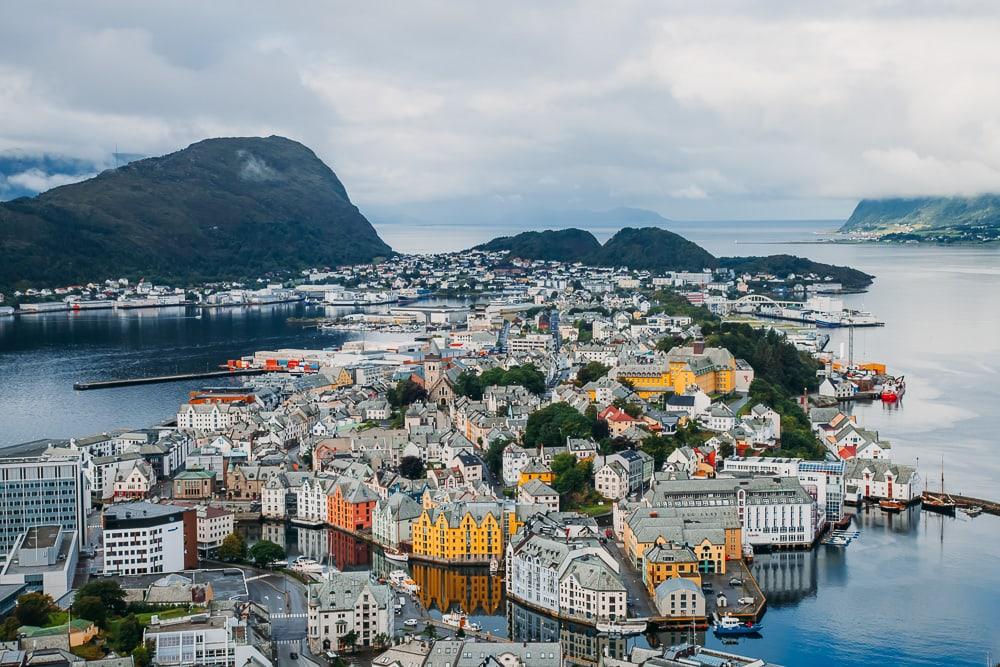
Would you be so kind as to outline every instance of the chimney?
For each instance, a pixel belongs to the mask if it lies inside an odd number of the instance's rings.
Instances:
[[[703,354],[705,346],[704,339],[700,337],[693,340],[692,344],[693,354]]]

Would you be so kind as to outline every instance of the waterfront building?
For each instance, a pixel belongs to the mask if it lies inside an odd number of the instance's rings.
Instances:
[[[77,531],[82,547],[87,545],[86,517],[91,507],[91,496],[83,466],[83,452],[65,448],[66,441],[42,440],[7,448],[0,460],[0,558],[5,558],[23,533],[33,526],[57,525],[65,529]]]
[[[655,588],[654,597],[655,604],[660,615],[679,621],[701,619],[705,618],[705,598],[699,584],[689,579],[681,577],[675,577],[663,581]]]
[[[603,622],[626,619],[627,590],[618,572],[618,563],[612,559],[610,565],[608,559],[599,554],[588,554],[574,556],[560,576],[559,597],[560,613],[571,618],[588,622]]]
[[[528,642],[459,640],[441,640],[427,642],[411,638],[389,649],[372,660],[372,664],[376,667],[561,667],[564,660],[559,642]]]
[[[667,507],[637,507],[629,516],[624,526],[623,544],[638,571],[645,573],[651,567],[645,563],[647,553],[660,558],[663,552],[651,551],[652,547],[662,544],[672,548],[679,545],[686,545],[693,551],[698,564],[697,568],[700,573],[726,573],[727,560],[739,559],[742,554],[742,529],[731,507],[696,507],[676,509]]]
[[[104,509],[103,517],[104,565],[104,576],[113,576],[175,572],[197,567],[197,518],[194,510],[170,505],[144,502],[117,503]]]
[[[330,525],[352,532],[370,530],[372,526],[372,516],[378,496],[367,486],[362,481],[345,476],[341,476],[336,482],[327,487],[327,511],[326,522]]]
[[[422,505],[409,496],[399,492],[395,492],[386,499],[379,499],[376,503],[372,518],[372,535],[376,542],[385,546],[398,549],[402,543],[410,543],[412,523],[421,515]]]
[[[678,645],[654,649],[634,646],[624,658],[617,658],[604,656],[599,660],[600,667],[728,667],[782,667],[777,664],[763,659],[745,656],[693,644],[683,643]]]
[[[843,515],[843,507],[846,488],[845,475],[845,463],[841,461],[808,461],[797,458],[759,457],[731,457],[724,460],[719,476],[731,475],[772,476],[797,477],[801,485],[816,502],[820,522],[817,528],[821,529],[824,523],[834,523],[840,520]]]
[[[413,554],[451,561],[471,560],[478,561],[503,558],[504,546],[504,511],[500,503],[486,502],[457,502],[424,509],[412,526]]]
[[[690,546],[672,542],[664,541],[655,543],[646,550],[643,555],[643,581],[650,596],[655,598],[657,587],[664,581],[679,577],[692,580],[697,586],[701,586],[700,561]]]
[[[667,474],[658,474],[654,479],[651,489],[642,500],[650,508],[671,508],[679,510],[694,510],[698,508],[733,508],[739,518],[743,540],[754,546],[808,546],[813,543],[822,520],[817,510],[815,501],[803,488],[797,477],[758,477],[746,479],[727,478],[705,479],[676,479]]]
[[[309,585],[307,595],[307,634],[310,650],[316,655],[345,648],[342,637],[350,633],[355,633],[357,647],[372,647],[377,636],[393,637],[394,617],[393,594],[388,585],[375,583],[370,571],[333,573],[321,583]]]
[[[857,504],[866,499],[880,500],[885,499],[897,500],[906,503],[913,502],[923,494],[924,482],[915,467],[899,464],[895,464],[890,460],[871,460],[858,458],[846,461],[844,474],[846,487],[845,501]]]

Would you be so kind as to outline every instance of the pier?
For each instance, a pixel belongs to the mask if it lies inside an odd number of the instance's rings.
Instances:
[[[225,377],[259,375],[265,373],[265,369],[237,369],[235,370],[221,370],[149,377],[73,383],[74,390],[82,391],[139,385]]]
[[[958,508],[965,508],[975,506],[981,507],[984,513],[1000,516],[1000,503],[988,500],[952,494],[948,494]]]

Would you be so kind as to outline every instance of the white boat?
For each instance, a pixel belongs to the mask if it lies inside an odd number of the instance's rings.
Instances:
[[[387,559],[398,562],[408,562],[408,554],[397,550],[391,549],[384,549],[384,554]]]
[[[490,562],[489,568],[491,573],[495,573],[499,571],[500,566],[499,561],[494,557]]]
[[[478,623],[470,622],[468,616],[460,612],[455,612],[442,615],[442,622],[447,625],[455,627],[459,629],[469,629],[475,631],[481,630],[481,628]]]
[[[962,512],[971,517],[975,517],[981,514],[983,511],[982,507],[973,505],[968,507],[962,508]]]
[[[647,630],[647,621],[630,621],[626,620],[622,622],[609,621],[597,623],[596,627],[599,632],[623,636],[641,634]]]
[[[304,557],[299,557],[290,565],[290,569],[305,573],[309,573],[322,574],[324,567],[319,563],[312,559]]]

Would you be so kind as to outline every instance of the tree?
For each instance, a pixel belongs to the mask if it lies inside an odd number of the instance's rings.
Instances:
[[[577,385],[582,386],[606,376],[611,368],[599,362],[594,361],[588,363],[577,372]]]
[[[127,606],[125,598],[125,592],[117,581],[113,579],[98,579],[89,582],[77,590],[76,599],[93,596],[100,598],[102,603],[111,615],[121,615],[125,613]]]
[[[353,651],[357,643],[358,639],[358,635],[356,631],[352,630],[342,636],[340,640],[342,644],[350,647],[351,651]]]
[[[484,460],[487,467],[498,481],[502,478],[502,458],[504,449],[509,445],[508,441],[503,438],[498,438],[490,442],[485,455]]]
[[[133,650],[132,655],[134,663],[134,667],[150,667],[152,662],[151,657],[151,652],[149,646],[144,644],[137,647]]]
[[[284,559],[286,555],[284,549],[279,545],[273,542],[266,540],[261,540],[253,545],[249,550],[249,555],[258,567],[267,567],[272,563]]]
[[[116,646],[116,650],[122,655],[130,653],[140,645],[143,637],[143,630],[142,626],[134,615],[130,614],[121,621],[118,625]]]
[[[16,614],[16,613],[7,617],[0,626],[0,640],[7,641],[13,641],[17,639],[17,632],[21,624]]]
[[[478,376],[475,372],[466,370],[460,373],[456,379],[454,389],[457,396],[464,396],[477,401],[482,399],[483,393],[483,386]]]
[[[108,610],[104,605],[100,597],[91,595],[81,597],[76,597],[73,603],[72,608],[73,612],[76,617],[92,621],[100,628],[105,629],[108,618]]]
[[[399,470],[399,474],[404,478],[412,480],[422,479],[425,475],[425,466],[423,461],[420,457],[414,456],[405,456],[400,459]]]
[[[395,387],[386,392],[386,398],[393,407],[398,408],[406,407],[415,402],[426,400],[428,395],[424,387],[416,383],[411,377],[398,381]]]
[[[524,445],[529,447],[544,446],[556,447],[564,445],[567,438],[586,438],[592,434],[592,425],[589,419],[567,403],[554,403],[531,414],[528,419],[523,438]]]
[[[18,597],[15,615],[21,625],[44,626],[48,623],[49,615],[58,609],[53,600],[49,595],[37,592],[23,594]]]
[[[245,560],[247,555],[247,546],[244,538],[239,532],[232,532],[223,541],[218,551],[218,555],[219,559],[225,562],[239,562]]]

